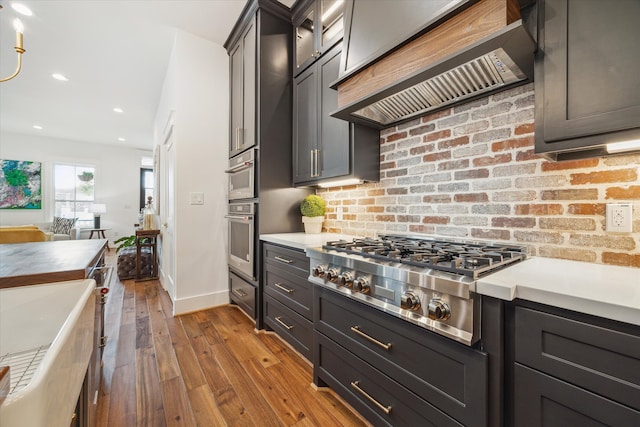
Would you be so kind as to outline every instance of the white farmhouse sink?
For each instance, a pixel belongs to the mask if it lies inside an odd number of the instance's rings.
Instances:
[[[0,289],[0,365],[10,365],[11,387],[8,397],[0,407],[0,426],[5,427],[45,427],[69,426],[82,385],[92,352],[95,305],[95,280],[86,279],[71,281]]]

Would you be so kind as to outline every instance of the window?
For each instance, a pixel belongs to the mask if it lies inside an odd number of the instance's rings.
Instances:
[[[146,205],[148,196],[154,197],[154,174],[153,169],[147,168],[140,168],[140,209],[143,209]]]
[[[54,215],[58,217],[73,218],[78,218],[78,221],[93,221],[93,214],[89,211],[94,200],[94,186],[95,168],[88,166],[58,164],[54,164],[54,191],[55,197],[54,202],[55,206]]]

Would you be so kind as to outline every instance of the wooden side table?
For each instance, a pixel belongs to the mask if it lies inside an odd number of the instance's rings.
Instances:
[[[136,281],[149,280],[158,279],[158,268],[157,245],[157,239],[161,230],[135,230],[136,242]],[[149,277],[142,278],[141,273],[142,255],[141,253],[144,246],[150,248],[151,254],[151,271]]]
[[[88,239],[92,239],[94,236],[94,232],[95,234],[98,239],[102,238],[103,239],[107,239],[104,232],[108,230],[110,230],[110,228],[95,228],[91,229],[84,229],[82,230],[90,231],[90,234]],[[107,241],[107,245],[106,247],[108,251],[110,249]]]

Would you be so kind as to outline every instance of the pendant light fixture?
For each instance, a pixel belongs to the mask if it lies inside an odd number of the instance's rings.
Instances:
[[[0,82],[5,82],[14,78],[20,73],[22,64],[22,54],[26,51],[23,47],[23,35],[24,27],[20,19],[16,18],[14,21],[14,28],[16,32],[16,44],[15,48],[14,48],[18,55],[18,63],[16,71],[11,75],[5,78],[0,79]]]

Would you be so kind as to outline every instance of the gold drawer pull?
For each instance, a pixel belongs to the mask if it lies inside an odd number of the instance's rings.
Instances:
[[[294,289],[290,289],[282,285],[284,284],[281,283],[276,283],[273,285],[287,293],[293,293],[294,291]]]
[[[380,403],[376,400],[359,386],[359,381],[353,381],[352,383],[351,381],[351,386],[370,401],[372,403],[382,411],[386,414],[389,415],[393,407],[389,406],[385,406]]]
[[[350,329],[357,334],[368,340],[373,343],[381,347],[386,350],[390,350],[392,346],[391,342],[386,344],[368,335],[362,331],[361,331],[360,327],[356,325],[357,326],[352,326]]]
[[[281,317],[275,317],[275,320],[285,328],[288,330],[290,330],[294,328],[294,326],[290,325],[288,325],[283,321]]]
[[[293,260],[292,260],[280,257],[281,256],[275,256],[274,258],[279,261],[287,264],[291,264],[295,261]]]
[[[238,297],[242,298],[248,296],[246,295],[248,294],[243,291],[235,289],[234,290],[233,288],[232,293]]]

